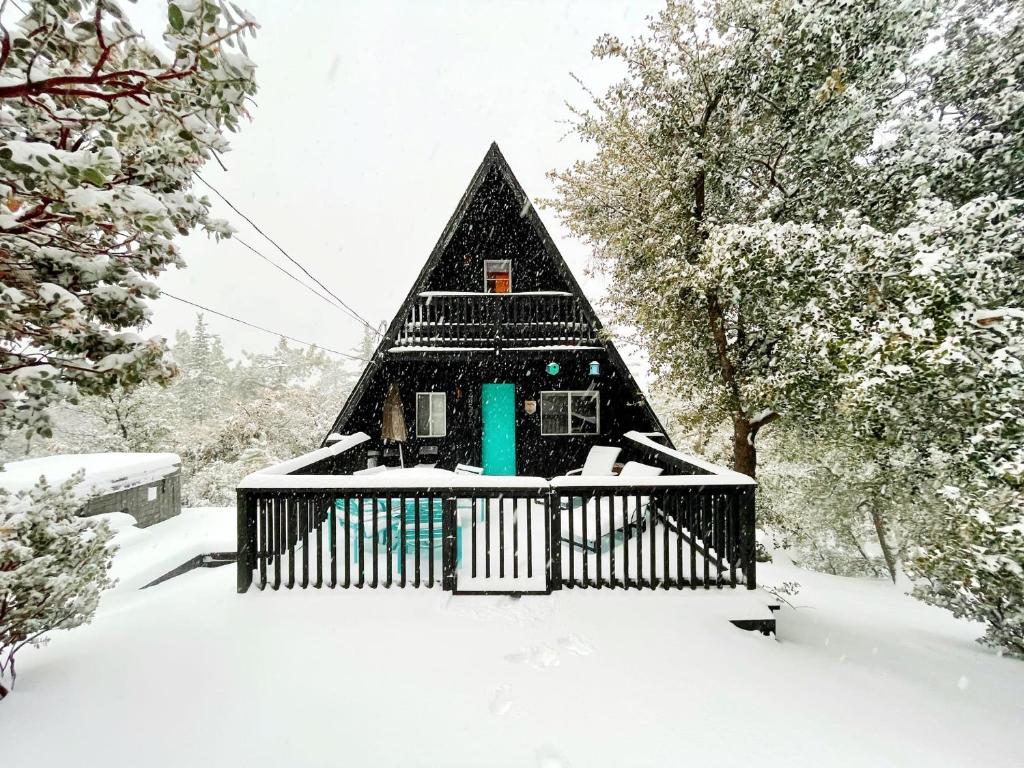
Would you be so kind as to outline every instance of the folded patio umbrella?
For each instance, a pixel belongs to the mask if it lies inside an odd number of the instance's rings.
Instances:
[[[398,388],[395,383],[391,383],[383,406],[381,436],[385,442],[393,441],[398,443],[400,460],[401,464],[404,468],[404,458],[402,454],[401,444],[408,439],[403,407]]]

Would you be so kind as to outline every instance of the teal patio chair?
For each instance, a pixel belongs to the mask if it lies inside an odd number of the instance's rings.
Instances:
[[[397,553],[398,573],[403,574],[405,554],[415,554],[417,547],[416,525],[418,505],[419,523],[418,547],[420,551],[434,549],[441,550],[443,539],[443,506],[441,498],[421,499],[406,499],[403,507],[398,498],[389,500],[384,498],[363,498],[362,503],[362,519],[360,519],[360,506],[357,499],[348,499],[348,525],[353,534],[351,558],[358,561],[361,546],[372,546],[374,529],[373,522],[377,518],[377,551],[386,553],[389,530],[391,535],[392,551]],[[338,499],[335,504],[339,526],[345,525],[345,500]],[[456,562],[461,564],[462,544],[461,526],[456,531]],[[404,542],[402,540],[402,524],[404,520],[405,526]]]
[[[406,499],[404,507],[397,518],[392,517],[392,541],[396,544],[398,553],[398,573],[403,574],[405,556],[410,554],[415,555],[417,548],[421,551],[435,549],[440,551],[443,541],[443,504],[441,498]],[[456,527],[456,566],[462,562],[462,533],[461,525]],[[418,513],[419,534],[418,541],[416,536],[417,514]],[[401,532],[404,523],[404,540]],[[460,510],[464,506],[460,501]]]

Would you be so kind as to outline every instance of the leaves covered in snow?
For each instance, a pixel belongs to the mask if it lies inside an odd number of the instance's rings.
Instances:
[[[161,46],[147,40],[134,29],[115,0],[33,0],[16,26],[0,28],[0,276],[0,436],[18,428],[46,435],[50,430],[46,409],[54,403],[172,375],[173,367],[160,338],[146,339],[123,330],[145,326],[150,314],[146,302],[159,294],[153,279],[169,267],[184,265],[173,238],[204,227],[216,237],[228,234],[221,223],[209,220],[209,202],[191,192],[192,172],[213,155],[228,150],[224,132],[237,129],[255,89],[254,64],[237,48],[256,29],[253,21],[212,0],[180,0],[168,4],[168,27]]]
[[[576,133],[596,146],[593,157],[556,174],[557,206],[570,228],[591,242],[610,277],[611,299],[622,320],[632,324],[665,386],[689,410],[685,420],[703,435],[728,422],[733,432],[734,466],[752,475],[757,463],[753,440],[769,413],[827,449],[836,436],[860,442],[854,455],[874,454],[890,488],[908,475],[896,465],[913,465],[912,503],[925,509],[907,529],[906,554],[922,597],[988,623],[990,641],[1024,654],[1024,581],[1019,578],[1024,557],[1024,121],[1024,23],[1020,7],[1005,0],[887,1],[857,6],[826,1],[733,0],[707,5],[676,0],[652,21],[648,34],[628,43],[603,37],[594,54],[622,61],[627,75],[576,115]],[[938,493],[955,483],[957,496]]]
[[[5,681],[14,684],[16,652],[26,645],[39,645],[46,641],[45,633],[58,629],[69,629],[91,621],[102,591],[112,584],[108,572],[113,554],[110,544],[113,534],[107,524],[94,518],[77,517],[82,502],[72,491],[84,476],[80,471],[59,487],[50,487],[43,478],[35,488],[12,495],[0,490],[0,699],[6,692]]]

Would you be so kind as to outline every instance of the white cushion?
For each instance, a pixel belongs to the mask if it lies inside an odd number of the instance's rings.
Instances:
[[[351,474],[356,475],[373,475],[385,472],[389,470],[389,467],[381,465],[355,471]]]
[[[663,468],[657,467],[639,462],[630,461],[625,464],[620,472],[619,477],[659,476],[664,472]]]
[[[621,450],[619,447],[609,446],[593,446],[590,450],[581,472],[582,476],[609,476],[613,475],[614,464]]]

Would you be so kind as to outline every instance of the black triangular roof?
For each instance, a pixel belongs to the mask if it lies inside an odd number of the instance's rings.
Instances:
[[[568,286],[595,329],[601,334],[603,325],[554,242],[524,190],[515,176],[496,142],[492,142],[432,251],[386,331],[332,426],[331,432],[337,431],[348,419],[363,396],[372,378],[373,370],[380,364],[382,356],[394,341],[416,296],[423,290],[491,171],[496,171],[513,192],[522,210],[521,215],[534,229],[553,265]],[[633,387],[643,400],[644,409],[665,436],[665,441],[671,445],[669,436],[610,338],[602,333],[609,360],[629,386]]]

